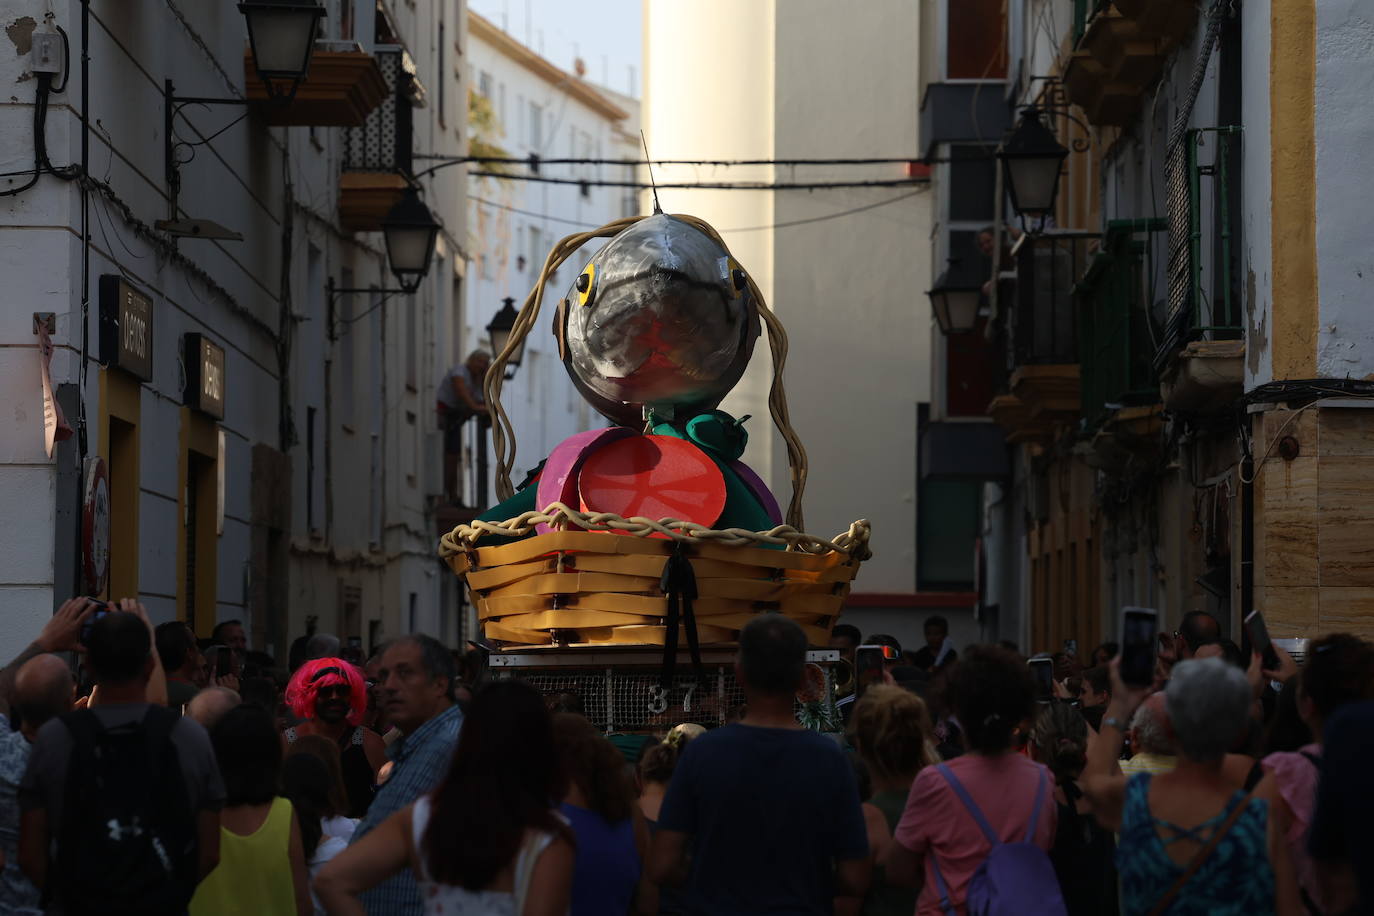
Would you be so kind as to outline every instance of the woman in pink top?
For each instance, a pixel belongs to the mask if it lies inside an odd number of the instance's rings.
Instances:
[[[1279,912],[1327,912],[1314,864],[1307,852],[1307,836],[1317,789],[1323,727],[1331,715],[1345,704],[1374,697],[1374,645],[1349,634],[1332,634],[1313,641],[1308,648],[1306,662],[1299,679],[1298,710],[1316,740],[1295,752],[1273,752],[1262,760],[1265,775],[1254,794],[1269,801],[1277,827],[1271,833],[1270,860],[1278,864],[1282,856],[1289,861],[1297,879],[1295,890],[1300,899],[1279,900]],[[1284,653],[1281,674],[1296,670]]]
[[[969,752],[946,763],[1003,842],[1024,842],[1039,798],[1039,810],[1031,842],[1048,852],[1055,836],[1057,815],[1052,791],[1039,792],[1042,779],[1054,786],[1048,769],[1013,750],[1013,733],[1034,714],[1034,683],[1020,656],[999,647],[972,647],[950,673],[949,694]],[[921,887],[916,916],[944,916],[933,867],[937,864],[955,910],[963,912],[969,881],[990,852],[990,844],[939,768],[927,767],[917,775],[888,853],[887,872],[889,882]]]

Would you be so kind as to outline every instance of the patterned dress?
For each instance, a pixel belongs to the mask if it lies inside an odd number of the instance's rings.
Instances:
[[[1274,876],[1267,850],[1268,803],[1262,799],[1254,799],[1164,913],[1168,916],[1263,916],[1274,913]],[[1246,797],[1238,790],[1219,814],[1192,828],[1179,827],[1152,816],[1147,802],[1153,774],[1146,772],[1132,777],[1127,784],[1116,858],[1119,877],[1123,916],[1146,916],[1187,868],[1168,858],[1167,845],[1185,837],[1204,843]],[[1156,826],[1162,827],[1166,837],[1162,840]]]

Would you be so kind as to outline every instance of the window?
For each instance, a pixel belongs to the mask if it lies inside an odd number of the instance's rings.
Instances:
[[[355,381],[356,365],[355,350],[358,335],[353,333],[354,302],[352,294],[340,294],[338,298],[338,323],[339,371],[337,385],[339,392],[339,423],[350,431],[355,421]],[[342,288],[353,288],[355,280],[353,271],[345,268],[342,272]]]
[[[976,234],[994,220],[996,161],[992,147],[973,144],[950,145],[948,152],[949,161],[939,166],[944,169],[945,180],[940,183],[942,198],[942,223],[945,229],[940,237],[944,249],[937,252],[937,272],[943,269],[948,258],[973,259],[981,273],[990,274],[991,262],[976,246]]]
[[[407,411],[405,415],[406,423],[409,430],[406,482],[409,487],[413,488],[417,486],[418,478],[418,460],[420,448],[419,443],[419,429],[416,412]]]
[[[464,357],[463,344],[463,295],[462,278],[454,277],[452,287],[452,297],[450,305],[451,313],[451,339],[452,343],[451,358],[448,362],[451,366]]]
[[[995,213],[996,161],[992,149],[974,145],[951,147],[951,161],[949,165],[949,177],[951,184],[949,215],[951,221],[973,221],[981,223],[992,222]]]
[[[917,578],[919,590],[966,590],[973,586],[975,559],[975,542],[978,535],[982,482],[950,481],[927,479],[920,483],[918,502]]]
[[[529,129],[528,146],[536,151],[542,149],[544,132],[543,115],[543,106],[531,101],[529,105]]]
[[[217,427],[209,417],[187,408],[182,408],[182,437],[187,446],[181,455],[178,472],[181,477],[179,504],[181,523],[177,551],[177,582],[179,618],[188,622],[199,632],[208,632],[216,620],[218,552],[219,448]]]
[[[408,390],[417,391],[418,361],[418,309],[416,296],[411,295],[406,297],[405,320],[405,384]]]
[[[418,595],[414,592],[410,592],[408,598],[408,633],[413,633],[417,632]]]
[[[323,521],[323,491],[322,480],[323,472],[323,462],[319,461],[317,453],[318,431],[318,412],[316,407],[308,405],[306,412],[306,495],[307,527],[312,535],[319,534]]]
[[[380,548],[382,527],[382,495],[383,483],[382,478],[381,439],[379,435],[374,434],[370,437],[369,546],[374,549]]]
[[[502,138],[504,138],[508,135],[507,124],[506,90],[505,82],[500,82],[498,88],[497,116]]]
[[[492,258],[487,254],[482,252],[479,256],[481,271],[481,276],[485,279],[489,280],[493,279]]]
[[[478,82],[478,91],[480,95],[489,100],[492,100],[492,91],[493,79],[492,74],[486,71],[480,71]]]
[[[361,638],[361,611],[362,589],[357,585],[340,583],[340,611],[338,632],[346,639],[356,637]]]
[[[437,69],[438,97],[437,110],[438,120],[441,128],[445,126],[446,120],[446,87],[449,76],[446,65],[446,54],[447,48],[445,22],[441,19],[438,24],[438,40]],[[489,92],[486,97],[490,98]]]
[[[1006,75],[1006,23],[1003,0],[946,0],[946,72],[949,79],[983,79],[1002,80]]]
[[[517,94],[515,109],[515,120],[517,123],[517,142],[523,145],[526,141],[526,130],[527,118],[523,117],[525,106],[525,100],[523,94]]]
[[[541,271],[548,254],[544,249],[544,243],[541,230],[537,227],[531,225],[528,229],[528,268],[535,273]]]

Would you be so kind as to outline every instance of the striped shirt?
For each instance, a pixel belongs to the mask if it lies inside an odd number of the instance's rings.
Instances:
[[[462,721],[462,711],[455,705],[427,721],[412,733],[396,740],[387,751],[394,765],[390,776],[377,793],[350,842],[355,843],[390,816],[432,790],[446,774],[458,737]],[[376,916],[419,916],[423,910],[420,892],[412,870],[407,868],[361,896],[367,912]]]

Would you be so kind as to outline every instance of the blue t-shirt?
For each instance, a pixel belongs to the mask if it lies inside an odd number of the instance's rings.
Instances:
[[[637,847],[633,819],[629,818],[611,825],[597,812],[563,802],[559,809],[570,823],[576,840],[576,855],[569,913],[573,916],[594,916],[629,913],[639,881],[642,865]]]
[[[675,771],[660,811],[658,828],[688,834],[691,856],[685,911],[715,916],[771,914],[830,914],[833,908],[833,862],[868,856],[866,828],[853,771],[835,742],[809,730],[775,729],[731,723],[692,740]]]

